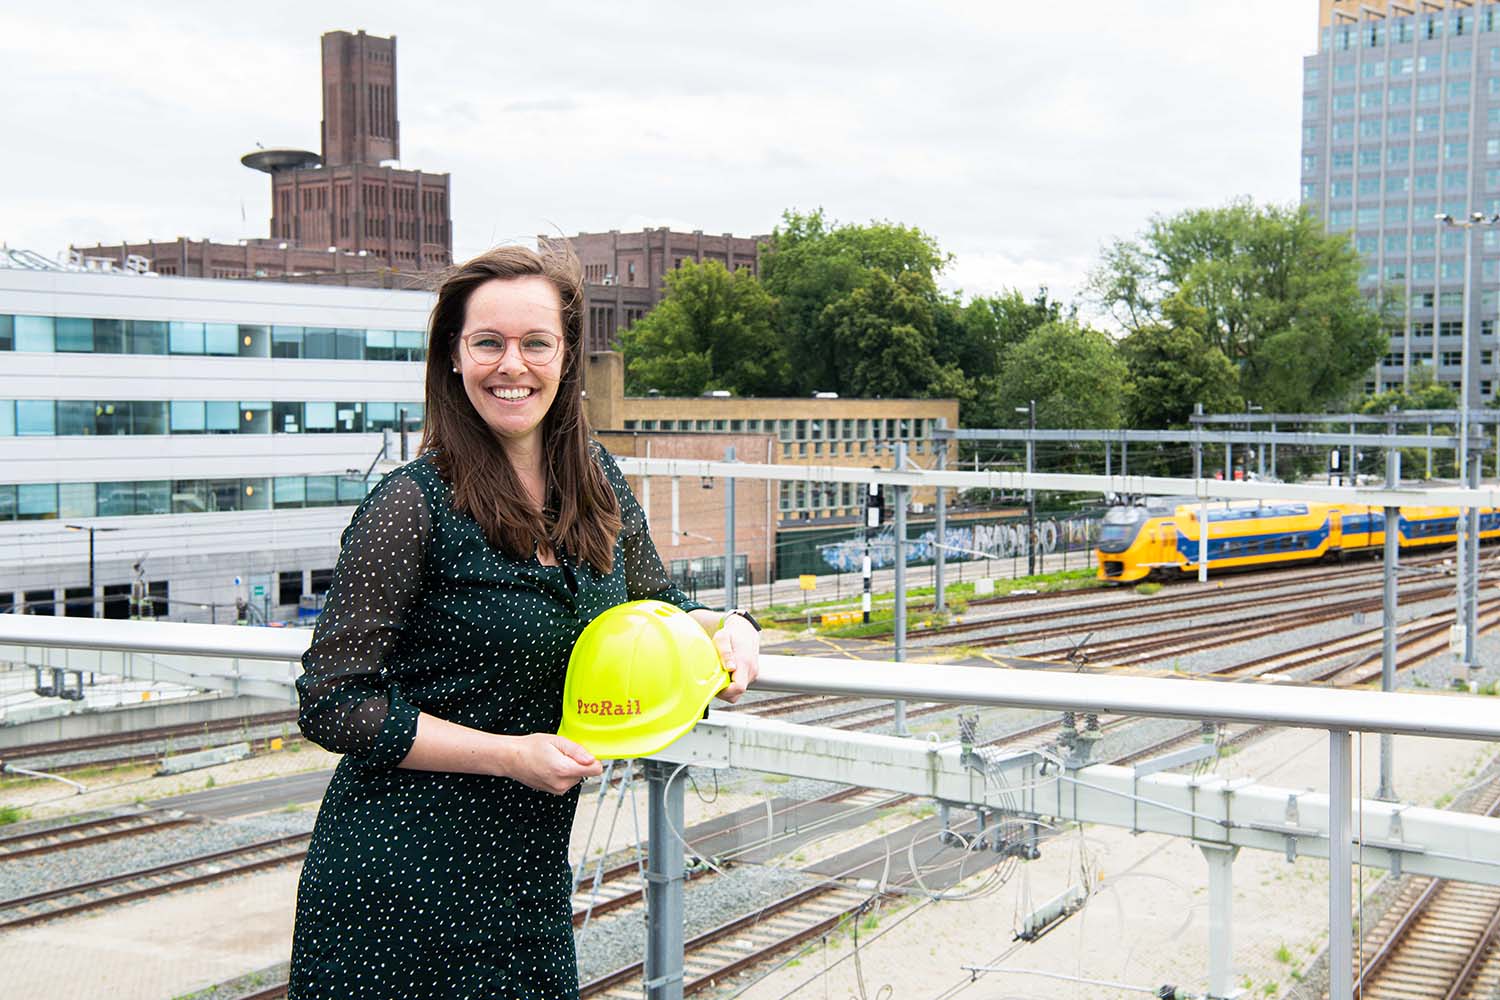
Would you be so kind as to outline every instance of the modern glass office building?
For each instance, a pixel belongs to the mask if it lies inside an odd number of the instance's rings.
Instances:
[[[414,450],[422,415],[426,319],[433,300],[427,293],[36,268],[37,257],[0,251],[0,553],[0,607],[17,606],[42,614],[126,616],[137,562],[160,613],[180,620],[231,620],[237,596],[270,620],[296,618],[304,597],[326,590],[350,513],[378,476],[377,457],[399,458],[402,416]],[[89,589],[91,534],[94,586]]]
[[[1301,202],[1325,221],[1328,231],[1350,233],[1364,261],[1362,288],[1388,308],[1389,351],[1365,382],[1367,392],[1405,385],[1418,365],[1428,365],[1439,382],[1460,387],[1465,307],[1465,240],[1472,240],[1472,287],[1468,299],[1471,404],[1484,405],[1496,392],[1496,321],[1500,308],[1500,225],[1488,221],[1500,213],[1500,5],[1480,3],[1402,3],[1384,0],[1322,0],[1318,52],[1303,59]],[[1437,219],[1444,214],[1461,224],[1481,212],[1486,221],[1464,228]]]

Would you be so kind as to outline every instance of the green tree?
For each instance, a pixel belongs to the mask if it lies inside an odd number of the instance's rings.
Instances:
[[[957,354],[953,358],[972,379],[997,374],[1005,353],[1043,325],[1076,317],[1076,309],[1065,309],[1059,301],[1049,298],[1047,289],[1043,286],[1032,299],[1027,300],[1019,290],[1013,289],[994,296],[975,296],[960,311],[961,335],[957,340]]]
[[[1432,367],[1419,362],[1409,371],[1406,388],[1395,388],[1367,397],[1360,408],[1362,414],[1383,414],[1392,409],[1401,410],[1457,410],[1460,395],[1453,389],[1437,382]]]
[[[1207,412],[1227,412],[1242,409],[1236,368],[1218,347],[1209,344],[1202,331],[1202,312],[1176,298],[1165,304],[1166,323],[1143,325],[1120,341],[1117,347],[1129,374],[1125,395],[1126,426],[1138,428],[1186,427],[1196,404],[1201,402]]]
[[[1024,426],[1028,418],[1015,410],[1035,399],[1039,428],[1114,428],[1122,426],[1128,371],[1113,342],[1103,333],[1068,319],[1043,325],[1007,353],[1003,370],[992,380],[994,426]]]
[[[1273,411],[1314,411],[1352,391],[1385,350],[1380,315],[1359,291],[1360,260],[1346,236],[1325,234],[1317,220],[1300,207],[1259,206],[1245,198],[1221,208],[1192,210],[1154,220],[1137,241],[1119,241],[1109,247],[1090,280],[1092,291],[1129,333],[1172,323],[1166,306],[1173,298],[1202,312],[1202,338],[1237,367],[1240,396]]]
[[[1437,382],[1433,368],[1419,362],[1409,371],[1406,388],[1394,388],[1365,398],[1360,412],[1373,415],[1386,413],[1392,410],[1457,410],[1460,396],[1456,390]],[[1426,473],[1427,449],[1401,448],[1403,476],[1416,479]],[[1455,456],[1451,450],[1437,450],[1433,455],[1434,462],[1433,471],[1436,476],[1453,477],[1457,475]],[[1451,424],[1434,424],[1432,431],[1437,434],[1456,434],[1456,426]]]
[[[666,275],[667,295],[648,315],[620,334],[619,340],[626,364],[626,390],[637,395],[653,388],[670,395],[697,395],[710,389],[728,389],[742,395],[778,395],[785,391],[788,375],[786,351],[774,326],[775,302],[751,272],[742,268],[731,275],[717,260],[699,263],[686,263]]]
[[[934,358],[937,318],[924,276],[908,271],[893,278],[879,269],[868,275],[865,283],[826,306],[822,320],[829,334],[834,374],[840,392],[857,397],[926,397],[962,381],[962,373],[953,365],[943,366]]]
[[[790,389],[797,395],[823,390],[858,396],[869,385],[885,383],[861,359],[842,357],[836,342],[900,343],[905,350],[922,349],[905,359],[905,365],[934,372],[936,331],[955,325],[951,301],[939,292],[935,278],[949,260],[933,239],[917,228],[882,221],[863,225],[837,225],[826,220],[820,210],[805,214],[788,211],[764,250],[761,268],[763,285],[777,299],[779,324],[791,365]],[[845,375],[859,381],[843,383]],[[857,291],[878,285],[856,297]]]

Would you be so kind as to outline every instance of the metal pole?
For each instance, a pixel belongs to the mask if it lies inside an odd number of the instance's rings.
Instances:
[[[879,509],[875,501],[878,496],[879,486],[872,481],[865,490],[865,501],[866,515],[864,532],[864,548],[862,564],[862,595],[861,602],[863,623],[867,625],[871,621],[872,598],[872,537],[874,529],[878,526],[879,516]]]
[[[1468,570],[1467,574],[1468,586],[1465,621],[1464,648],[1464,663],[1470,672],[1480,669],[1476,646],[1477,639],[1478,593],[1480,588],[1479,561],[1480,536],[1479,529],[1479,508],[1469,507],[1466,519],[1468,539],[1467,548]],[[1477,448],[1470,459],[1470,471],[1469,486],[1476,490],[1480,487],[1482,467],[1481,453]]]
[[[1121,463],[1121,475],[1124,476],[1128,475],[1128,437],[1122,432]]]
[[[1232,444],[1227,438],[1224,447],[1224,462],[1223,479],[1227,482],[1233,480],[1232,454]]]
[[[1433,449],[1430,443],[1426,449],[1426,457],[1425,480],[1430,481],[1433,477]],[[1431,438],[1433,426],[1430,422],[1426,426],[1426,435]]]
[[[1233,863],[1239,851],[1239,847],[1200,841],[1198,845],[1208,863],[1209,869],[1209,969],[1207,995],[1211,998],[1227,998],[1235,995],[1232,961]]]
[[[1348,461],[1345,467],[1346,473],[1346,485],[1357,486],[1357,462],[1356,457],[1355,444],[1351,441],[1348,447]],[[1350,423],[1350,430],[1351,436],[1357,432],[1357,425]]]
[[[1270,445],[1270,474],[1274,479],[1277,475],[1277,445],[1275,439],[1276,429],[1277,431],[1276,423],[1273,419],[1270,424],[1270,430],[1272,439]]]
[[[680,835],[684,828],[684,787],[682,782],[671,782],[674,765],[647,759],[643,764],[648,786],[648,840],[646,881],[647,923],[647,943],[644,964],[644,987],[647,1000],[680,1000],[683,996],[684,936],[684,846],[673,831]]]
[[[1208,577],[1208,561],[1209,529],[1207,496],[1202,496],[1199,507],[1199,542],[1198,565],[1198,582],[1206,584]]]
[[[1348,730],[1329,730],[1329,961],[1329,1000],[1352,1000],[1352,937],[1351,914],[1352,889],[1351,868],[1351,788],[1352,784],[1351,737]]]
[[[1028,512],[1028,536],[1026,545],[1028,557],[1028,576],[1035,576],[1037,571],[1036,556],[1036,533],[1035,524],[1036,510],[1035,491],[1029,488],[1027,492]],[[1036,417],[1035,400],[1030,400],[1028,408],[1028,428],[1032,433],[1028,435],[1026,454],[1026,471],[1028,475],[1034,472],[1035,451],[1034,432],[1036,428]]]
[[[1105,444],[1105,458],[1104,473],[1106,477],[1112,476],[1112,443],[1106,437]]]
[[[725,530],[724,609],[728,610],[738,607],[736,574],[735,569],[735,479],[731,477],[724,477],[725,489]],[[733,462],[737,459],[734,446],[728,446],[725,452],[725,462]]]
[[[946,610],[945,585],[946,540],[946,489],[940,486],[936,490],[935,530],[936,542],[933,573],[934,573],[935,610],[940,613]],[[940,439],[937,444],[936,468],[940,471],[945,470],[948,444],[947,439]],[[937,425],[941,428],[946,428],[946,418],[940,418]]]
[[[95,569],[95,528],[91,526],[87,528],[89,541],[89,587],[90,617],[98,617],[98,603],[95,597],[96,574]]]
[[[1193,479],[1198,480],[1203,478],[1203,460],[1201,435],[1202,431],[1201,424],[1194,422],[1193,427],[1192,453],[1193,457]],[[1203,412],[1203,407],[1201,403],[1196,403],[1194,407],[1194,416],[1201,416]]]
[[[1200,526],[1199,539],[1198,570],[1197,574],[1198,582],[1207,583],[1207,561],[1206,557],[1208,538],[1207,501],[1205,495],[1199,506],[1198,517]],[[1203,464],[1202,423],[1195,421],[1193,425],[1193,446],[1194,480],[1203,480]],[[1194,409],[1195,416],[1201,416],[1203,412],[1203,404],[1196,403]]]
[[[398,410],[400,445],[400,458],[403,463],[408,462],[407,418],[407,409],[403,407]]]
[[[898,662],[904,661],[906,653],[907,606],[906,601],[906,519],[907,487],[899,485],[894,488],[894,515],[893,520],[895,571],[894,588],[894,632],[895,646],[894,659]],[[905,715],[905,701],[897,699],[894,704],[894,731],[897,736],[909,736]],[[903,441],[896,444],[895,466],[897,470],[905,470],[907,444]]]
[[[1461,379],[1459,409],[1458,482],[1463,483],[1469,480],[1469,412],[1470,386],[1469,321],[1472,287],[1472,267],[1473,227],[1466,221],[1462,230],[1465,238],[1463,301],[1463,315],[1461,321]],[[1470,670],[1474,669],[1473,649],[1469,639],[1469,591],[1476,583],[1469,574],[1468,548],[1477,541],[1471,532],[1469,519],[1472,508],[1460,508],[1459,517],[1460,525],[1457,556],[1457,585],[1458,606],[1455,619],[1463,629],[1463,664]]]
[[[1383,599],[1382,691],[1392,691],[1395,687],[1398,567],[1399,559],[1400,508],[1388,506],[1384,508],[1383,530],[1384,534]],[[1385,801],[1397,801],[1394,786],[1394,741],[1390,734],[1381,734],[1379,745],[1379,785],[1376,797]],[[1394,490],[1400,483],[1400,452],[1393,443],[1387,450],[1385,486]],[[1393,421],[1387,425],[1388,433],[1395,437],[1396,429]]]

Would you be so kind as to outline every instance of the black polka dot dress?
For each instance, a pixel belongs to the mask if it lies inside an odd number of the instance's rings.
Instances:
[[[509,557],[491,547],[474,519],[453,511],[450,488],[426,457],[389,474],[358,508],[344,536],[331,589],[298,680],[301,730],[312,741],[343,755],[323,801],[299,884],[289,1000],[558,1000],[577,997],[567,844],[579,791],[556,797],[508,778],[399,769],[414,739],[419,711],[484,731],[517,735],[558,730],[567,656],[580,631],[598,612],[627,600],[656,597],[688,610],[703,607],[672,586],[647,532],[643,514],[614,461],[599,448],[598,456],[621,502],[623,526],[608,576],[560,552],[558,567]]]

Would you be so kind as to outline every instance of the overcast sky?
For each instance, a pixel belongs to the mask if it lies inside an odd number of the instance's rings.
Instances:
[[[499,3],[495,2],[213,3],[154,0],[150,3],[5,4],[0,10],[0,55],[7,97],[0,105],[0,241],[52,255],[72,242],[268,236],[270,179],[237,163],[256,144],[319,149],[319,33],[336,28],[397,36],[402,165],[450,174],[457,255],[544,233],[669,226],[746,235],[768,233],[785,210],[822,208],[837,221],[893,220],[922,227],[955,256],[944,283],[972,294],[1045,285],[1065,297],[1078,292],[1103,243],[1138,232],[1153,214],[1219,204],[1237,195],[1288,203],[1297,197],[1301,59],[1316,47],[1316,0],[1042,0],[693,3]]]

